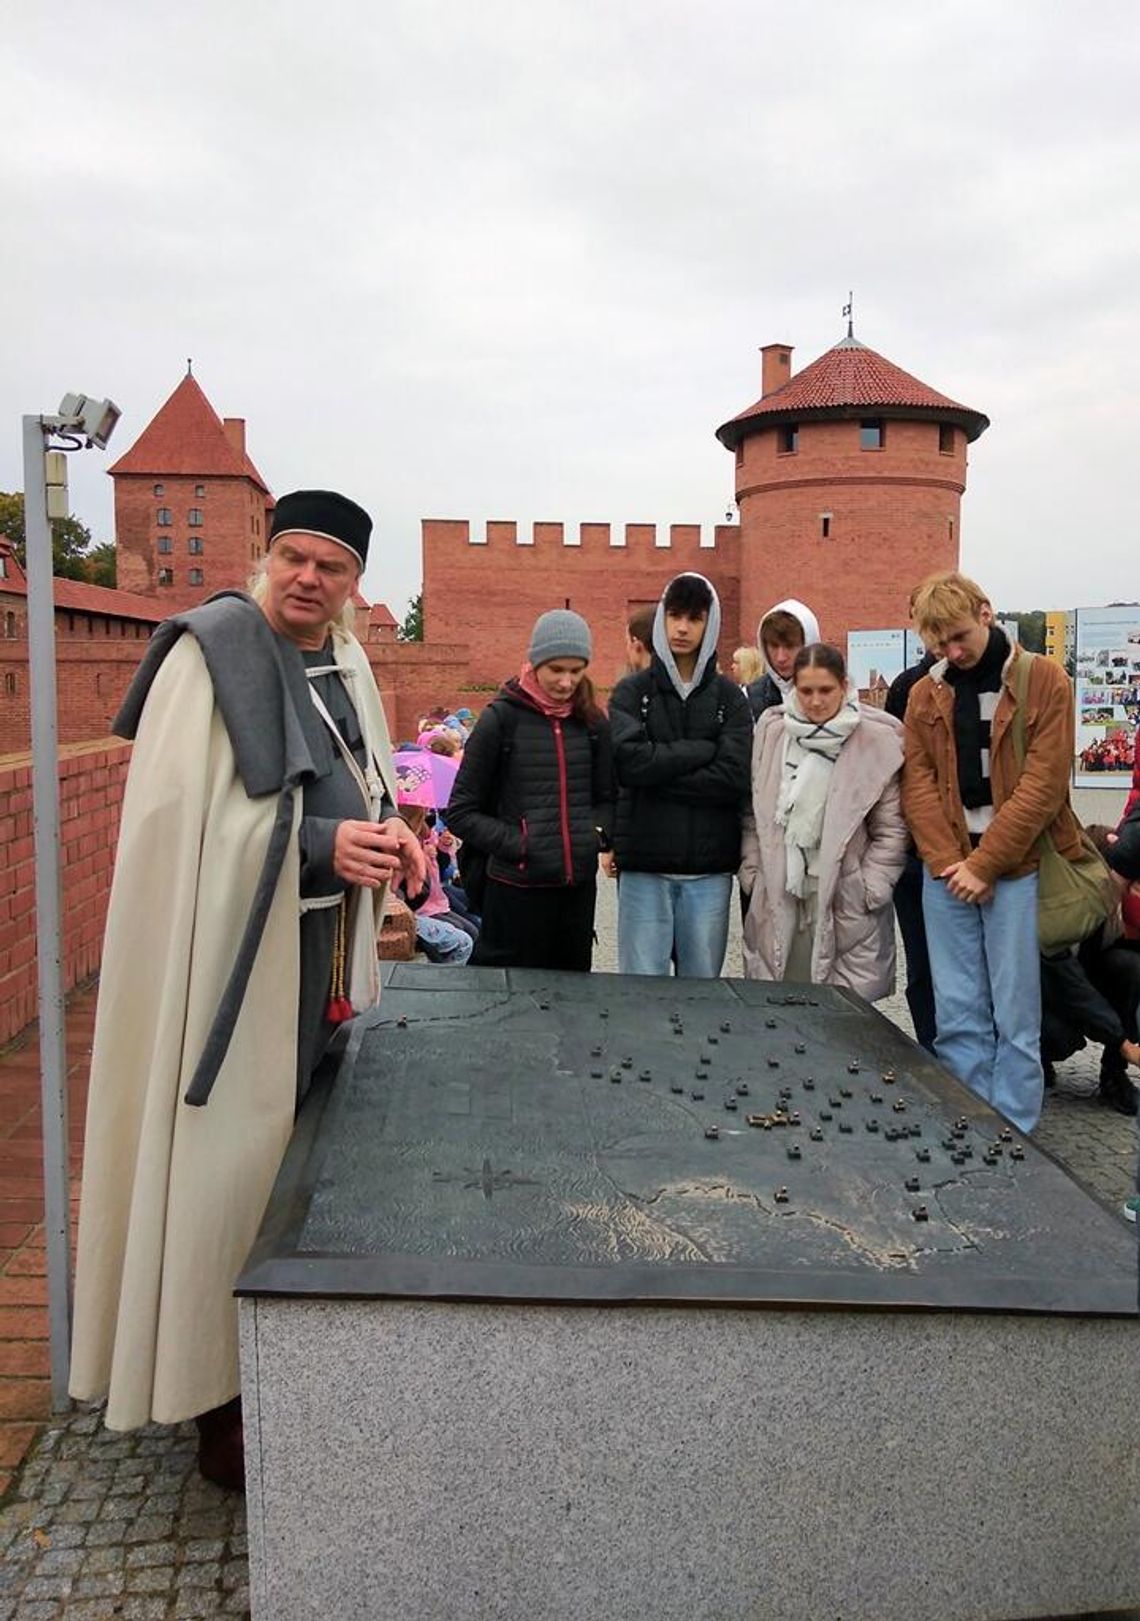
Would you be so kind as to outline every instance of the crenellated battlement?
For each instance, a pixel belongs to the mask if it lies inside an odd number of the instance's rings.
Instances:
[[[425,559],[429,549],[466,547],[523,553],[589,553],[595,556],[604,553],[696,555],[712,552],[733,552],[739,542],[739,527],[735,524],[628,522],[615,523],[586,521],[567,523],[561,521],[515,520],[423,519],[422,528]]]

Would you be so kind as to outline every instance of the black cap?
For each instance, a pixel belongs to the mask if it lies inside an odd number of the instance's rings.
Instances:
[[[298,490],[278,498],[272,519],[269,537],[270,543],[281,534],[296,532],[310,533],[336,542],[352,552],[363,568],[366,563],[372,524],[369,514],[352,500],[336,492],[320,490]]]

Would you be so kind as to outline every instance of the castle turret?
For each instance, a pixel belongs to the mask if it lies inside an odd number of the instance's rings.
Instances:
[[[166,612],[228,587],[242,587],[265,550],[272,496],[246,450],[244,420],[218,417],[190,370],[128,451],[109,470],[115,485],[117,583],[121,589],[162,595]]]
[[[797,375],[791,371],[791,346],[776,343],[762,349],[762,399],[717,429],[717,437],[736,457],[735,488],[741,523],[740,592],[742,640],[754,638],[761,615],[775,602],[794,595],[816,610],[824,636],[843,645],[847,631],[906,625],[910,590],[927,574],[959,564],[960,500],[966,485],[967,445],[988,427],[988,418],[929,387],[856,339],[849,335]]]

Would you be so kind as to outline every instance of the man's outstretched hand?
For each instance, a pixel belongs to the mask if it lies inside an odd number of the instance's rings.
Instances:
[[[333,869],[342,882],[369,888],[379,888],[386,882],[402,875],[409,895],[418,895],[426,880],[426,862],[419,840],[404,821],[397,817],[391,817],[379,824],[361,820],[345,820],[338,825],[334,843]]]

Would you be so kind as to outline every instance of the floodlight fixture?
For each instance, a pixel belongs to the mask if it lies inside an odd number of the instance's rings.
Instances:
[[[105,448],[121,415],[121,409],[110,399],[97,400],[79,393],[68,393],[61,399],[56,427],[62,433],[74,433],[85,439],[88,447]]]

